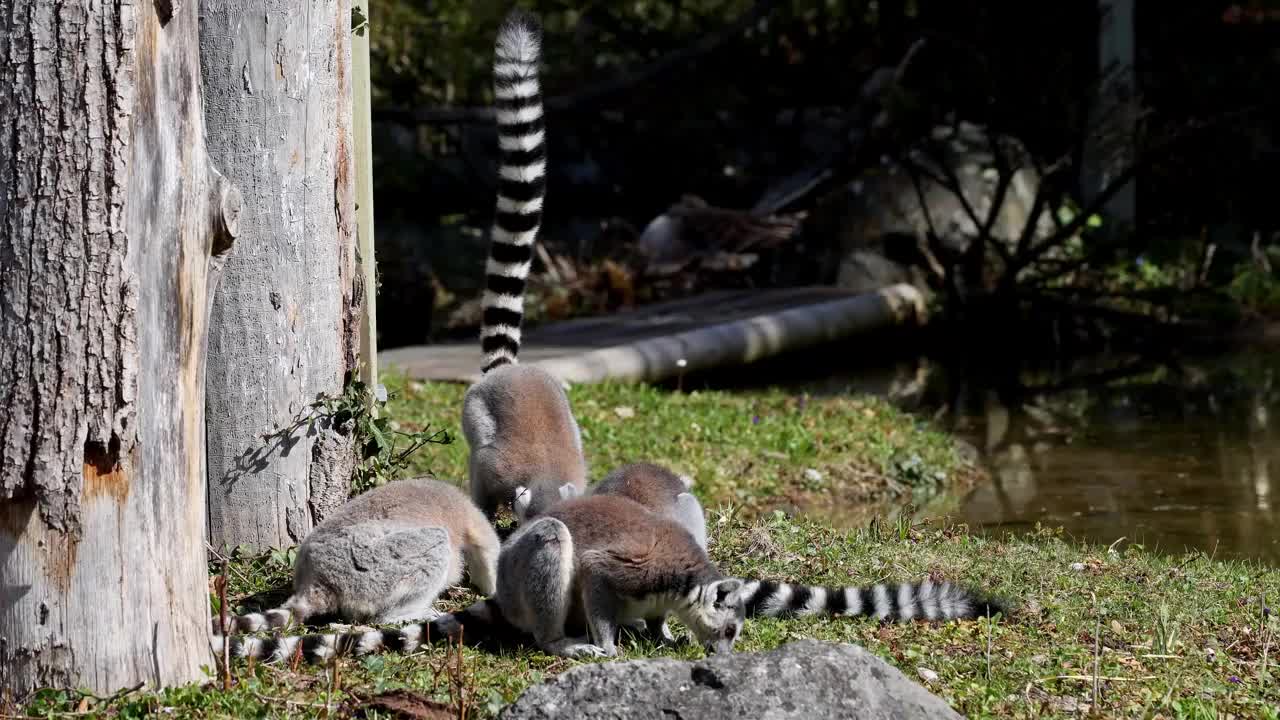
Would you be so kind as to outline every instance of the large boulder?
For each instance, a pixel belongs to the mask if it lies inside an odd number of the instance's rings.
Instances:
[[[713,657],[697,662],[663,659],[581,665],[529,690],[500,713],[501,720],[560,720],[608,718],[614,720],[683,718],[705,720],[752,718],[784,719],[843,718],[910,720],[914,718],[960,718],[947,704],[868,651],[858,646],[801,640],[761,653],[740,653]]]

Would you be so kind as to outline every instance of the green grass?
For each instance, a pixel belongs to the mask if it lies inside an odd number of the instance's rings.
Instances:
[[[764,650],[801,637],[861,644],[927,686],[968,717],[1074,717],[1085,715],[1185,718],[1280,717],[1280,686],[1275,673],[1277,617],[1264,621],[1260,601],[1280,597],[1280,570],[1249,563],[1216,561],[1203,555],[1164,556],[1133,545],[1112,549],[1075,543],[1048,529],[1026,538],[990,538],[970,534],[962,527],[883,520],[850,530],[769,508],[783,497],[840,493],[876,495],[876,483],[911,484],[924,475],[968,473],[948,439],[875,401],[864,399],[803,400],[780,393],[675,395],[643,387],[597,386],[572,391],[596,475],[628,460],[653,457],[694,476],[708,508],[712,555],[725,571],[744,576],[837,585],[943,576],[982,587],[1017,603],[1012,617],[937,625],[912,623],[883,626],[871,620],[769,619],[749,621],[739,645],[741,651]],[[32,715],[212,717],[347,716],[378,694],[391,692],[467,711],[467,717],[489,717],[528,686],[579,664],[531,649],[492,651],[438,647],[409,656],[391,655],[343,659],[334,667],[232,664],[234,686],[225,692],[213,675],[208,684],[104,699],[46,690],[22,709]],[[268,606],[288,593],[290,556],[280,551],[263,557],[233,556],[228,569],[228,604],[238,609]],[[391,410],[400,423],[454,425],[463,389],[455,386],[409,384],[396,379]],[[466,445],[460,440],[421,459],[442,477],[463,478]],[[695,646],[661,650],[645,642],[623,641],[623,657],[702,657]],[[441,603],[452,609],[474,600],[469,593],[453,591]],[[802,474],[805,467],[820,471],[829,487],[816,489]],[[366,708],[367,717],[391,717]]]
[[[643,384],[576,385],[568,394],[581,427],[590,471],[594,479],[621,465],[643,459],[661,463],[695,478],[695,491],[706,504],[729,503],[757,511],[785,504],[822,509],[908,495],[923,497],[941,487],[970,482],[980,472],[966,461],[951,439],[879,399],[857,396],[816,398],[776,391],[736,393],[716,392],[672,393]],[[407,429],[420,430],[425,422],[456,429],[465,387],[457,384],[418,383],[393,375],[385,379],[393,396],[386,408]],[[414,469],[458,482],[466,478],[467,444],[459,436],[451,445],[429,447],[415,462]]]

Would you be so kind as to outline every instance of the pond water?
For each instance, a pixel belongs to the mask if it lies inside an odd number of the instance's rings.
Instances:
[[[1257,351],[1205,358],[1153,361],[1103,357],[1049,368],[1001,367],[990,362],[958,365],[918,358],[833,372],[814,363],[789,363],[795,389],[820,394],[859,391],[883,395],[968,442],[989,470],[991,478],[961,496],[941,497],[927,504],[921,514],[948,517],[982,531],[1031,530],[1038,524],[1064,528],[1071,537],[1107,544],[1122,540],[1167,553],[1196,549],[1222,557],[1249,558],[1280,565],[1280,483],[1272,480],[1280,470],[1280,386],[1280,354]]]

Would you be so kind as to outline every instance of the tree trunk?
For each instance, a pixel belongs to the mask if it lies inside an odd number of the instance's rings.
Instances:
[[[44,2],[0,0],[0,277],[0,689],[19,696],[38,686],[84,687],[102,693],[141,682],[163,685],[195,681],[212,659],[208,650],[209,602],[204,540],[203,390],[208,307],[221,259],[235,234],[240,195],[209,165],[204,140],[196,3]]]
[[[246,198],[246,213],[235,249],[229,257],[211,318],[206,410],[210,541],[216,546],[282,547],[298,542],[324,514],[347,498],[354,458],[351,437],[325,425],[288,431],[319,394],[341,394],[346,372],[356,369],[363,287],[357,270],[351,124],[350,47],[350,0],[204,0],[201,4],[201,55],[206,91],[205,115],[213,158]]]
[[[1099,62],[1099,84],[1091,118],[1090,133],[1085,149],[1084,197],[1087,203],[1104,191],[1135,162],[1137,120],[1139,112],[1135,66],[1135,45],[1134,0],[1098,0],[1099,24],[1098,42]],[[1136,220],[1136,182],[1130,179],[1106,204],[1107,220],[1106,231],[1122,232],[1132,228]]]

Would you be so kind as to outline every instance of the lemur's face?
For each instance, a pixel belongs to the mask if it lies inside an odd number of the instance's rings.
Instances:
[[[733,644],[741,633],[745,620],[745,602],[740,593],[743,584],[741,580],[731,578],[718,581],[707,587],[702,597],[702,601],[693,608],[689,620],[690,629],[702,644],[707,654],[727,653],[732,652]]]

